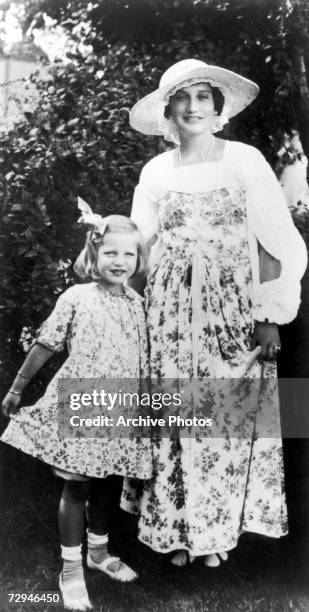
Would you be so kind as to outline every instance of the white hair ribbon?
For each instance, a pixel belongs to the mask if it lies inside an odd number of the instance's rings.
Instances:
[[[78,208],[82,213],[81,217],[78,219],[78,223],[82,223],[83,224],[88,225],[94,228],[94,234],[100,234],[100,236],[103,236],[106,230],[107,224],[103,217],[101,215],[93,213],[91,207],[80,197],[78,197]]]

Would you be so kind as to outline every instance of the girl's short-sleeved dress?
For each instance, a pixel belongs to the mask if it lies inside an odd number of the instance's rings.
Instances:
[[[59,436],[58,423],[58,384],[61,380],[114,378],[136,380],[147,375],[147,343],[144,311],[141,297],[132,289],[125,287],[123,294],[117,295],[99,289],[97,283],[92,283],[75,285],[64,292],[58,300],[54,310],[40,328],[37,341],[55,351],[62,351],[66,343],[70,354],[48,386],[45,394],[35,405],[21,408],[12,418],[2,437],[3,441],[49,464],[58,470],[86,476],[102,478],[112,474],[145,479],[150,477],[153,471],[151,446],[148,437],[136,436],[133,430],[127,432],[126,436],[112,436],[63,438]]]
[[[139,538],[158,553],[187,548],[192,555],[203,555],[231,549],[236,546],[239,535],[245,530],[278,538],[287,532],[276,364],[254,364],[246,374],[250,350],[250,339],[254,319],[282,323],[296,315],[299,298],[299,282],[304,269],[306,257],[301,239],[293,225],[276,181],[262,156],[254,148],[238,143],[227,142],[222,162],[176,167],[177,151],[170,151],[155,158],[144,167],[135,195],[132,217],[142,228],[147,240],[157,233],[159,241],[146,291],[146,309],[149,334],[151,376],[155,378],[183,379],[214,383],[218,399],[211,404],[219,423],[214,434],[187,436],[158,440],[154,446],[154,476],[145,486],[139,502]],[[258,240],[273,257],[281,261],[283,277],[265,284],[258,284]],[[133,512],[136,498],[132,483],[127,482],[122,501],[123,508]],[[237,401],[246,396],[246,387],[238,384],[248,379],[254,380],[252,401]]]

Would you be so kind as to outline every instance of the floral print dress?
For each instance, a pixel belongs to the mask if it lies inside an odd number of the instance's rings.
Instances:
[[[257,362],[246,372],[250,349],[250,337],[253,325],[252,306],[252,269],[249,250],[246,193],[238,181],[225,187],[214,188],[204,192],[187,193],[170,189],[158,203],[159,231],[164,248],[150,275],[146,291],[146,308],[150,347],[151,377],[215,382],[220,401],[214,403],[212,416],[219,419],[214,434],[187,436],[157,440],[154,445],[154,477],[146,483],[139,499],[132,483],[127,482],[123,493],[122,508],[139,512],[139,539],[158,553],[184,549],[197,556],[231,549],[236,546],[239,535],[245,530],[278,538],[288,532],[284,488],[278,395],[275,364],[269,363],[262,366]],[[249,401],[239,401],[247,380],[255,381]],[[226,426],[233,414],[233,427]]]
[[[53,312],[40,329],[36,341],[55,351],[62,351],[67,342],[69,352],[69,356],[48,386],[45,394],[34,406],[21,408],[12,418],[2,437],[3,441],[53,466],[56,472],[64,471],[80,475],[102,478],[112,474],[141,478],[149,478],[153,473],[151,445],[146,437],[136,436],[136,431],[128,431],[125,437],[113,436],[62,438],[58,430],[59,406],[58,390],[59,382],[64,380],[113,378],[138,380],[147,373],[147,343],[144,314],[142,300],[134,290],[125,287],[122,295],[116,295],[108,291],[102,292],[96,283],[74,285],[60,296]]]

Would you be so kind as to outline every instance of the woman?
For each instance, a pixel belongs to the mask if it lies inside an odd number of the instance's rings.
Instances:
[[[158,89],[133,106],[130,117],[131,126],[144,134],[162,134],[177,145],[174,149],[157,156],[144,166],[134,197],[132,216],[152,248],[151,256],[152,268],[146,291],[146,300],[152,376],[160,378],[198,380],[199,388],[203,381],[215,381],[211,414],[217,424],[214,434],[173,439],[163,438],[154,448],[155,476],[144,489],[140,503],[139,539],[158,552],[180,551],[172,560],[177,565],[185,564],[187,557],[204,556],[206,565],[217,566],[237,544],[239,535],[245,530],[278,538],[287,533],[286,509],[283,487],[282,455],[275,359],[281,345],[277,325],[288,323],[296,316],[300,298],[300,280],[306,267],[306,252],[304,244],[293,224],[274,174],[261,154],[250,146],[213,137],[229,119],[251,103],[258,93],[258,85],[232,72],[191,58],[178,62],[164,73]],[[240,403],[239,379],[256,381],[244,402]],[[250,350],[258,346],[261,353],[259,361],[250,359]],[[130,510],[133,492],[127,491],[123,506]],[[233,424],[227,428],[230,416]]]

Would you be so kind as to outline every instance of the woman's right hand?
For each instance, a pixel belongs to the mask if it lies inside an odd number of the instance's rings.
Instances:
[[[13,414],[16,414],[21,400],[20,396],[8,392],[3,401],[2,402],[2,412],[4,416],[9,417]]]

